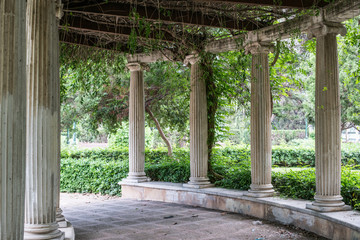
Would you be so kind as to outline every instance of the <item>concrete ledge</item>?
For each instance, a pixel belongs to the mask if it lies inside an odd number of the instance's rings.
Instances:
[[[248,191],[241,191],[218,188],[212,188],[198,189],[184,188],[182,184],[158,182],[148,182],[144,183],[122,183],[122,194],[123,198],[142,200],[160,201],[183,204],[221,210],[243,214],[288,225],[292,225],[330,239],[349,239],[353,240],[360,239],[360,211],[351,211],[322,213],[305,208],[307,204],[311,203],[310,201],[286,199],[276,197],[260,198],[254,198],[243,195]]]

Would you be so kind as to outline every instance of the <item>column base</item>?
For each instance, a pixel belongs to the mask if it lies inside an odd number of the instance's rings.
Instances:
[[[62,216],[62,212],[63,212],[61,208],[57,208],[56,211],[56,221],[58,224],[60,229],[61,228],[66,228],[67,226],[67,222],[64,216],[63,214]]]
[[[342,200],[343,199],[340,195],[334,196],[325,196],[317,195],[314,197],[315,201],[313,203],[305,205],[307,209],[309,209],[321,212],[329,212],[342,211],[346,211],[351,210],[351,207],[345,204]]]
[[[65,238],[65,234],[58,229],[58,225],[55,221],[55,223],[49,224],[25,224],[24,233],[24,240],[64,240]]]
[[[151,181],[151,179],[147,177],[145,173],[144,172],[141,172],[137,173],[129,173],[127,178],[121,180],[118,184],[121,185],[121,183],[136,183],[147,182]]]
[[[183,184],[183,187],[190,188],[198,188],[196,189],[205,188],[214,187],[214,184],[211,183],[207,177],[190,177],[190,181],[187,183]]]
[[[261,185],[255,184],[251,184],[250,186],[251,190],[250,188],[247,193],[243,194],[246,196],[257,198],[272,197],[275,195],[275,192],[272,184],[267,184]]]
[[[65,238],[65,240],[75,240],[75,232],[73,227],[71,223],[67,221],[66,220],[67,226],[66,228],[61,228],[61,231],[64,232]]]

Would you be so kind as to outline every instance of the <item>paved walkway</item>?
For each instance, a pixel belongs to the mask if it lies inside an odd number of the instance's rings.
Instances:
[[[192,240],[219,239],[261,240],[296,239],[303,240],[322,239],[324,238],[295,229],[276,224],[258,220],[253,218],[236,214],[183,205],[158,202],[128,200],[115,197],[98,196],[91,194],[87,195],[77,194],[69,194],[61,193],[61,206],[67,219],[72,223],[75,229],[76,240],[125,240],[129,239],[136,240],[157,239],[175,240],[186,239]]]

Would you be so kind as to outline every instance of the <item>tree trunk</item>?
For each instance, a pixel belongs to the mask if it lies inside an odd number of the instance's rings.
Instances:
[[[172,156],[172,147],[170,142],[165,135],[157,119],[156,118],[153,114],[149,107],[146,107],[145,109],[147,113],[148,113],[150,117],[155,123],[157,129],[161,137],[166,144],[168,149],[168,156]]]

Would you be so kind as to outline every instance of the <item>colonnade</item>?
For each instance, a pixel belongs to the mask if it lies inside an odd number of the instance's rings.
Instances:
[[[0,3],[0,173],[0,238],[6,240],[39,239],[49,239],[60,240],[64,239],[64,233],[60,231],[58,221],[65,227],[67,225],[59,207],[60,173],[60,97],[58,17],[60,17],[59,3],[55,1],[39,0],[5,0]]]
[[[309,28],[309,36],[317,38],[316,65],[316,104],[315,108],[316,116],[316,191],[315,201],[311,204],[307,204],[307,208],[323,212],[347,210],[351,208],[345,205],[340,194],[341,182],[341,143],[339,81],[336,35],[346,33],[345,28],[339,23],[320,21]],[[245,46],[246,52],[252,55],[251,80],[251,186],[246,195],[252,197],[271,197],[275,194],[271,181],[272,160],[271,137],[271,100],[268,55],[273,45],[269,42],[261,42],[249,33]],[[206,90],[202,70],[199,66],[199,58],[195,53],[186,57],[185,62],[191,69],[190,122],[190,169],[191,175],[188,183],[184,184],[183,187],[202,188],[212,186],[207,175],[208,169],[207,136]],[[141,155],[141,160],[136,160],[130,156],[130,173],[128,179],[137,174],[145,181],[143,155],[144,149],[142,146]],[[130,137],[134,137],[132,141],[144,142],[144,134],[135,131],[130,128]],[[140,111],[137,104],[130,103],[130,112],[135,113],[131,108],[136,106],[136,112],[141,113],[141,120],[145,110],[143,106]],[[131,73],[131,82],[142,80],[142,75]],[[137,155],[132,151],[139,151],[130,143],[129,150],[131,156]],[[140,65],[142,61],[129,63],[130,71],[134,64]],[[134,116],[130,117],[130,127],[134,124],[131,119],[138,119]],[[130,95],[138,91],[131,88]],[[144,101],[143,96],[137,100]],[[144,124],[142,119],[140,124]]]

